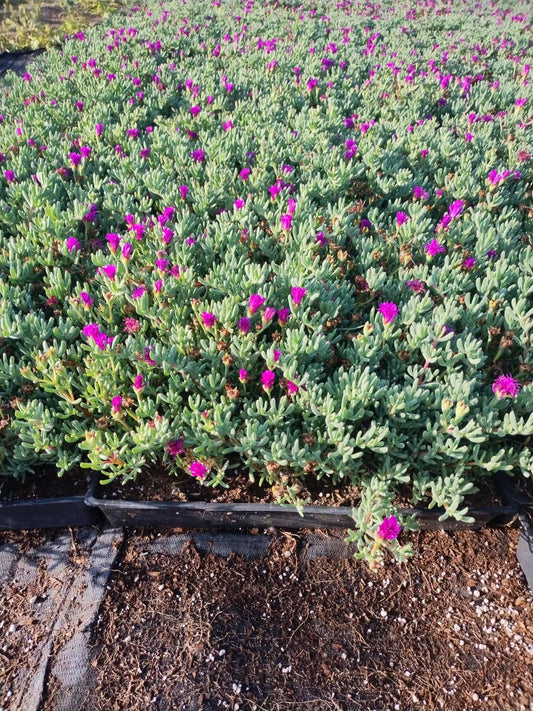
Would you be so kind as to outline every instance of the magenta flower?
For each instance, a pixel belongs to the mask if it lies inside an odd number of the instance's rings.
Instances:
[[[179,455],[185,453],[184,446],[184,438],[179,439],[170,441],[166,446],[166,450],[170,456],[174,458]]]
[[[187,185],[181,185],[179,186],[180,194],[181,197],[184,201],[186,199],[189,192],[189,189]]]
[[[287,231],[291,229],[292,219],[292,215],[287,213],[288,214],[283,214],[281,217],[281,225],[282,229]]]
[[[138,374],[135,379],[133,385],[134,390],[138,393],[142,391],[145,387],[145,382],[144,382],[142,374]]]
[[[83,156],[81,154],[74,152],[70,152],[69,155],[69,159],[73,167],[76,167],[80,165],[82,161]]]
[[[424,246],[425,251],[428,256],[432,257],[440,253],[445,253],[446,249],[444,245],[440,244],[437,239],[434,238]]]
[[[140,299],[147,290],[145,286],[144,285],[140,285],[133,291],[131,295],[132,299]]]
[[[245,200],[241,198],[239,198],[234,201],[234,205],[237,210],[239,210],[243,208],[245,204]]]
[[[81,112],[82,110],[83,112],[84,105],[82,101],[79,101],[75,103],[76,109]]]
[[[262,307],[266,300],[267,299],[262,297],[258,294],[252,294],[249,298],[249,304],[248,313],[251,317],[259,309]]]
[[[286,383],[286,387],[289,395],[295,395],[299,390],[299,386],[295,383],[293,381],[287,380]]]
[[[160,279],[159,279],[154,282],[154,289],[155,293],[160,293],[162,289],[163,283],[164,282]]]
[[[263,319],[265,322],[269,322],[273,319],[276,314],[276,309],[273,307],[266,307],[263,314]]]
[[[83,220],[85,222],[91,223],[95,223],[97,221],[98,217],[98,210],[96,204],[92,203],[91,203],[89,211],[84,215]]]
[[[271,390],[274,384],[276,377],[275,371],[269,370],[265,370],[261,376],[261,382],[264,389],[267,392]]]
[[[222,123],[222,127],[225,132],[229,131],[230,129],[234,128],[234,123],[230,120],[227,121]]]
[[[415,186],[413,190],[413,195],[415,199],[420,199],[424,200],[428,198],[429,196],[428,192],[421,187],[417,186]]]
[[[354,157],[358,149],[358,147],[353,139],[346,139],[345,144],[345,159],[350,160]]]
[[[278,362],[281,355],[281,351],[276,349],[274,349],[273,353],[273,357],[274,363],[276,363]]]
[[[240,382],[244,384],[244,383],[248,382],[249,376],[248,372],[244,369],[240,369],[239,372],[239,378]]]
[[[127,242],[123,244],[122,249],[122,255],[124,259],[129,260],[131,256],[133,247],[131,243]]]
[[[404,224],[409,220],[409,216],[404,212],[397,212],[396,217],[396,221],[398,226],[400,226]]]
[[[323,232],[319,231],[316,235],[315,238],[315,242],[320,246],[318,247],[323,247],[327,246],[328,242],[328,241]]]
[[[282,308],[284,309],[280,309],[277,311],[278,321],[281,326],[282,326],[286,324],[289,318],[290,314],[290,309],[288,308]]]
[[[401,527],[398,521],[394,515],[389,516],[391,517],[386,517],[382,522],[379,527],[377,534],[378,538],[385,540],[392,540],[396,539],[399,535],[401,531]]]
[[[71,236],[67,238],[66,243],[67,248],[69,252],[78,251],[80,250],[81,246],[80,241],[76,238]]]
[[[216,317],[213,313],[205,311],[201,313],[201,317],[204,325],[208,328],[210,328],[214,326],[217,321]]]
[[[288,201],[287,213],[292,216],[293,216],[296,208],[296,202],[293,198],[289,198]]]
[[[123,400],[122,396],[116,396],[111,399],[112,406],[112,413],[114,414],[118,414],[120,413],[122,408]]]
[[[385,325],[392,323],[399,314],[399,310],[397,305],[393,302],[383,302],[379,304],[378,311],[383,317],[383,321]]]
[[[108,242],[111,253],[114,254],[118,248],[121,238],[120,234],[114,233],[109,233],[105,235]]]
[[[95,132],[97,137],[99,137],[102,135],[104,128],[103,124],[99,123],[95,125]]]
[[[451,218],[453,218],[458,217],[461,213],[464,207],[464,201],[460,200],[455,200],[449,207],[449,211],[448,211]]]
[[[168,271],[169,265],[169,261],[165,259],[160,259],[156,260],[155,264],[157,268],[160,272],[164,272]]]
[[[307,292],[306,288],[300,287],[291,287],[291,296],[295,306],[299,306]]]
[[[204,480],[208,470],[206,466],[200,462],[201,461],[196,460],[189,465],[189,471],[191,475],[201,480]]]
[[[477,262],[477,260],[473,257],[472,257],[465,259],[462,263],[462,267],[466,270],[470,270],[474,267]]]
[[[500,375],[492,385],[492,389],[499,400],[507,397],[514,398],[517,396],[521,388],[520,383],[510,375]]]
[[[107,265],[100,267],[97,271],[102,274],[103,274],[113,281],[115,279],[116,273],[117,268],[116,265]]]
[[[190,108],[190,112],[191,114],[194,118],[198,116],[198,115],[201,111],[202,110],[200,106],[196,105]]]
[[[205,152],[201,149],[197,149],[193,151],[190,154],[194,162],[203,162],[205,159]]]
[[[9,183],[13,183],[17,181],[16,176],[14,172],[10,170],[6,170],[5,172],[4,170],[4,176],[6,180]]]
[[[80,293],[80,298],[85,307],[89,308],[93,305],[94,301],[94,298],[84,291],[83,291],[81,292]]]
[[[251,325],[250,319],[246,317],[241,317],[243,318],[240,318],[237,325],[240,332],[244,334],[248,333],[250,329]]]
[[[247,180],[251,172],[251,169],[247,167],[245,167],[240,171],[239,175],[242,180]]]

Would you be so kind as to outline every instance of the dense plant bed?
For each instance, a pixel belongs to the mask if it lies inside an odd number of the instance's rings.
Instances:
[[[531,47],[528,5],[517,13],[515,3],[414,5],[408,12],[387,1],[381,5],[217,2],[131,8],[129,15],[76,35],[20,80],[12,75],[0,91],[0,391],[1,395],[0,468],[14,477],[45,461],[62,474],[86,467],[100,472],[101,481],[128,480],[160,458],[212,487],[232,485],[233,464],[261,485],[273,486],[287,478],[360,486],[362,494],[355,521],[366,532],[392,511],[399,488],[409,485],[414,506],[425,499],[457,521],[470,521],[464,501],[483,477],[501,470],[528,477],[532,469],[533,391],[530,384],[533,271],[530,156],[526,131],[532,125],[528,53]],[[295,486],[285,500],[298,499]]]

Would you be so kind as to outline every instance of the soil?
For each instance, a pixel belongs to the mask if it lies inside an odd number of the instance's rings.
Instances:
[[[82,471],[72,472],[59,478],[54,467],[49,468],[43,467],[28,475],[24,481],[9,477],[0,480],[0,500],[4,502],[31,499],[44,499],[75,496],[83,496],[87,493],[91,477]]]
[[[113,573],[94,634],[99,680],[90,711],[145,711],[149,708],[170,711],[207,711],[223,709],[250,711],[355,711],[442,709],[449,711],[524,711],[533,707],[533,600],[515,558],[519,530],[507,528],[495,530],[415,533],[405,537],[413,541],[417,556],[406,564],[385,566],[373,575],[364,564],[352,558],[306,558],[302,536],[279,532],[272,537],[267,557],[252,560],[233,554],[227,558],[198,552],[191,543],[178,554],[150,553],[149,543],[162,534],[149,532],[131,536],[121,564]]]

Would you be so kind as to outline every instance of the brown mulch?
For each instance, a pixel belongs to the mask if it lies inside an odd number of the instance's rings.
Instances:
[[[123,562],[113,575],[94,634],[100,682],[90,711],[140,710],[207,711],[222,709],[258,711],[351,711],[443,709],[447,711],[519,711],[530,709],[533,702],[533,601],[515,557],[519,530],[509,528],[449,533],[429,532],[410,534],[417,556],[402,566],[391,564],[373,575],[361,561],[321,557],[306,561],[299,534],[279,533],[272,538],[268,556],[253,561],[233,554],[228,558],[198,552],[191,543],[179,554],[150,553],[149,544],[158,534],[136,535],[129,540]]]

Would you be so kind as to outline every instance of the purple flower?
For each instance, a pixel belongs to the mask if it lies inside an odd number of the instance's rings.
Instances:
[[[97,272],[103,274],[113,281],[115,279],[116,273],[117,268],[116,265],[106,265],[99,268],[98,268]]]
[[[241,198],[239,198],[234,201],[234,205],[237,210],[239,210],[243,208],[245,204],[245,200]]]
[[[401,531],[401,527],[398,521],[394,515],[389,516],[391,517],[386,517],[382,522],[379,527],[377,534],[378,538],[385,540],[392,540],[396,539],[399,535]]]
[[[245,167],[240,171],[239,175],[242,180],[247,180],[251,172],[251,169],[247,167]]]
[[[89,308],[93,305],[94,301],[94,298],[84,291],[83,291],[81,292],[80,293],[80,298],[85,307]]]
[[[258,294],[252,294],[249,298],[249,303],[248,314],[251,316],[260,308],[262,307],[266,300],[267,299],[262,297]]]
[[[191,475],[201,480],[205,479],[208,470],[206,466],[200,462],[201,461],[196,460],[189,465],[189,471]]]
[[[266,307],[263,314],[263,319],[265,322],[269,322],[273,319],[276,314],[276,309],[273,307]]]
[[[194,118],[198,116],[198,115],[201,111],[202,110],[200,106],[196,105],[190,108],[190,112],[191,114]]]
[[[121,238],[120,234],[114,233],[107,233],[106,238],[108,242],[111,253],[114,254],[117,250],[119,246]]]
[[[140,299],[147,290],[145,286],[144,285],[140,285],[133,291],[131,295],[132,299]]]
[[[174,214],[175,209],[173,206],[169,206],[163,210],[162,214],[158,217],[158,221],[161,226],[165,225],[167,222],[171,220]]]
[[[217,321],[216,317],[213,313],[205,311],[201,313],[201,317],[204,325],[208,328],[210,328],[214,326]]]
[[[400,226],[404,224],[410,219],[408,215],[404,212],[397,212],[396,217],[396,221],[398,226]]]
[[[315,237],[315,241],[320,247],[324,247],[328,245],[328,241],[327,239],[322,231],[318,231]]]
[[[83,220],[85,222],[91,223],[95,223],[97,221],[98,217],[98,210],[96,204],[92,203],[91,203],[89,211],[84,215]]]
[[[160,293],[162,289],[163,283],[161,279],[159,279],[154,282],[154,289],[155,293]]]
[[[168,245],[171,243],[174,237],[174,233],[170,228],[164,227],[162,229],[163,234],[162,238],[163,244]]]
[[[425,293],[426,289],[426,286],[424,282],[418,279],[416,279],[407,281],[406,285],[412,292],[416,294],[421,293]]]
[[[464,205],[464,201],[460,200],[455,200],[449,207],[449,214],[451,218],[453,218],[458,217],[461,213],[463,209]]]
[[[491,260],[495,260],[497,259],[499,255],[498,251],[494,249],[489,249],[486,254],[487,258]]]
[[[17,179],[15,173],[11,170],[8,170],[4,171],[4,176],[6,180],[8,183],[12,183],[16,182]]]
[[[248,372],[244,369],[240,369],[239,372],[239,379],[241,383],[245,383],[248,381],[249,377],[249,376]]]
[[[166,450],[170,456],[174,458],[179,455],[185,453],[184,446],[184,439],[180,438],[180,439],[170,441],[166,446]]]
[[[192,151],[190,155],[195,162],[203,162],[205,159],[205,152],[201,149],[197,149],[193,151]]]
[[[385,325],[389,324],[393,322],[397,316],[399,312],[398,306],[393,302],[383,302],[379,304],[378,311],[383,317],[383,321]]]
[[[74,152],[70,152],[69,155],[69,159],[73,167],[75,167],[81,164],[83,156],[81,154]]]
[[[492,389],[496,396],[500,399],[507,397],[513,398],[517,396],[521,388],[520,383],[510,375],[500,375],[492,385]]]
[[[138,374],[135,379],[133,385],[134,390],[138,393],[142,391],[145,387],[145,382],[144,382],[142,374]]]
[[[118,414],[120,413],[122,408],[123,400],[122,396],[114,396],[111,401],[112,405],[112,413],[114,414]]]
[[[261,376],[261,382],[263,387],[265,391],[270,391],[274,384],[276,377],[275,371],[269,370],[265,370]]]
[[[160,272],[164,272],[168,271],[169,263],[169,261],[165,259],[157,259],[155,263],[157,268]]]
[[[225,122],[223,122],[222,126],[224,131],[226,132],[235,127],[234,126],[233,121],[229,120]]]
[[[181,197],[184,201],[186,199],[189,191],[189,189],[187,185],[180,185],[179,188]]]
[[[299,386],[295,383],[293,381],[287,380],[286,383],[286,387],[289,395],[295,395],[299,390]]]
[[[350,160],[354,157],[358,149],[358,148],[354,140],[350,139],[346,139],[345,144],[345,159]]]
[[[446,249],[444,245],[440,244],[437,239],[434,238],[424,246],[425,251],[428,256],[432,257],[439,253],[445,253]]]
[[[314,78],[310,78],[307,83],[308,90],[311,92],[318,84],[318,79]]]
[[[95,132],[97,137],[99,137],[102,135],[104,128],[103,124],[99,123],[95,125]]]
[[[477,262],[477,260],[473,257],[472,257],[465,259],[462,263],[462,267],[466,270],[470,270],[474,267]]]
[[[81,246],[81,245],[78,239],[72,236],[71,236],[67,238],[66,243],[67,248],[69,252],[78,251],[80,250]]]
[[[281,225],[282,229],[287,231],[291,229],[292,219],[293,219],[291,214],[283,214],[281,217]]]
[[[300,287],[291,287],[291,296],[295,306],[299,306],[307,292],[306,288]]]
[[[132,252],[133,246],[131,243],[127,242],[123,244],[122,249],[122,255],[124,259],[129,260],[131,256]]]
[[[82,101],[79,101],[75,103],[76,109],[81,112],[82,110],[83,112],[84,105]]]
[[[237,325],[240,332],[244,334],[248,333],[250,329],[251,325],[250,319],[246,317],[241,317],[243,318],[240,318]]]
[[[273,353],[273,357],[274,363],[276,363],[278,362],[281,355],[281,351],[276,349],[274,349]]]
[[[290,314],[290,309],[288,308],[282,308],[284,309],[280,309],[277,311],[278,321],[281,326],[282,326],[286,324],[289,318]]]

